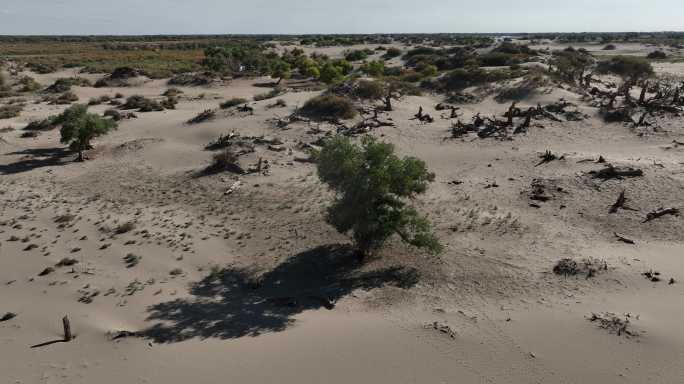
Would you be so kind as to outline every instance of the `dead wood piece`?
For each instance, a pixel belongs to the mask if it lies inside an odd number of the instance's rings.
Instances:
[[[627,237],[616,232],[614,234],[619,241],[629,244],[635,244],[635,241]]]
[[[591,171],[590,174],[592,174],[594,178],[605,180],[614,179],[621,179],[625,177],[640,177],[644,175],[643,170],[629,167],[625,168],[616,167],[610,164],[607,164],[606,168],[596,171]]]
[[[677,216],[680,214],[680,210],[677,208],[662,208],[655,211],[648,213],[644,223],[649,222],[658,218],[662,217],[666,215],[672,215]]]
[[[68,317],[69,316],[64,316],[62,320],[63,326],[64,336],[64,340],[65,342],[69,342],[73,340],[73,337],[71,329],[70,321]]]
[[[623,190],[618,197],[616,201],[611,207],[609,213],[614,213],[618,212],[619,209],[623,209],[634,210],[625,206],[626,202],[626,192],[627,191]]]

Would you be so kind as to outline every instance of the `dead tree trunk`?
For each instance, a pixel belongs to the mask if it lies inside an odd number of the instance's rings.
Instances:
[[[64,316],[62,320],[63,323],[64,339],[65,342],[69,342],[73,340],[73,336],[71,330],[70,321],[68,317],[69,316]]]
[[[644,103],[647,90],[648,86],[648,84],[646,81],[643,85],[638,103],[641,105]]]

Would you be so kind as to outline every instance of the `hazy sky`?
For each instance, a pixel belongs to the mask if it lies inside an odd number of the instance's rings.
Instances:
[[[684,30],[684,0],[482,0],[468,1],[446,0],[202,0],[0,0],[0,34],[205,34],[242,33],[249,34],[272,33],[362,33],[417,32],[501,32],[638,31]]]

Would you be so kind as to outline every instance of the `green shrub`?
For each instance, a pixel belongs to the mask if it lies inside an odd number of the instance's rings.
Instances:
[[[352,103],[347,98],[330,94],[326,94],[315,97],[307,101],[301,109],[302,114],[308,117],[316,119],[323,119],[327,120],[332,119],[350,119],[357,115]]]
[[[424,162],[416,158],[408,157],[401,159],[394,154],[394,148],[392,144],[378,142],[370,136],[364,137],[361,146],[353,144],[348,137],[336,136],[327,142],[317,157],[318,174],[321,181],[329,185],[336,193],[336,198],[327,211],[326,221],[342,234],[350,233],[362,257],[373,254],[379,250],[391,236],[396,235],[404,242],[419,248],[424,248],[433,253],[439,253],[443,248],[433,233],[429,221],[406,203],[411,199],[426,192],[429,183],[434,180],[434,174],[429,173]]]
[[[345,55],[345,59],[350,62],[359,61],[364,60],[368,58],[369,52],[366,50],[352,50]]]
[[[364,63],[361,67],[361,71],[371,76],[377,77],[381,77],[384,73],[385,67],[384,62],[380,61],[372,61]]]
[[[398,48],[394,47],[389,47],[386,52],[383,56],[384,59],[390,59],[398,57],[402,55],[402,51]]]
[[[283,79],[289,79],[291,76],[291,68],[290,64],[284,61],[280,60],[273,64],[270,75],[274,78],[278,78],[277,84],[281,83]]]
[[[336,83],[340,81],[345,77],[341,69],[331,63],[326,63],[323,67],[320,72],[320,80],[327,84],[331,84]]]

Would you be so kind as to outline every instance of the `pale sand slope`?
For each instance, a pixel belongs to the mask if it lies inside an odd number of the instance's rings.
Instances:
[[[303,156],[296,142],[312,142],[334,126],[297,123],[282,131],[266,121],[275,116],[285,116],[315,93],[287,93],[285,109],[267,109],[272,100],[252,103],[256,114],[221,112],[216,120],[194,126],[183,123],[202,110],[217,107],[219,98],[265,93],[258,80],[237,80],[222,88],[187,88],[177,110],[138,114],[140,118],[123,121],[118,131],[98,140],[88,162],[73,163],[73,155],[60,152],[58,131],[45,132],[36,139],[19,139],[20,130],[2,134],[0,165],[0,317],[9,310],[19,316],[0,325],[0,370],[4,383],[350,383],[675,383],[684,381],[684,334],[681,329],[683,284],[667,285],[670,278],[684,281],[682,218],[669,216],[642,225],[646,213],[662,206],[682,206],[684,148],[670,143],[683,138],[681,120],[662,121],[670,132],[640,136],[621,124],[604,125],[589,106],[581,109],[592,117],[582,122],[543,123],[511,141],[481,140],[473,136],[446,140],[451,122],[441,118],[425,126],[408,119],[422,106],[437,118],[438,96],[404,97],[390,115],[398,127],[377,129],[373,134],[397,145],[399,152],[424,159],[438,178],[419,205],[431,218],[448,250],[436,259],[394,243],[382,257],[358,269],[343,252],[330,245],[347,241],[323,222],[323,211],[331,195],[317,180],[314,166],[292,161]],[[242,176],[242,187],[230,195],[223,194],[237,179],[229,174],[197,177],[212,155],[202,148],[219,134],[233,131],[246,136],[263,135],[280,138],[288,150],[276,153],[261,145],[240,160],[245,167],[262,158],[269,161],[271,174]],[[610,268],[593,278],[554,276],[552,266],[563,257],[604,259]],[[585,174],[602,166],[585,160],[601,156],[616,164],[642,167],[646,177],[599,182]],[[586,319],[594,312],[630,313],[636,338],[613,335]],[[157,96],[166,88],[162,80],[136,88],[108,89],[76,88],[81,99],[117,92]],[[32,119],[56,113],[62,108],[31,103],[19,118],[1,123],[19,128]],[[489,98],[478,104],[461,106],[465,121],[476,112],[501,115],[508,107]],[[536,209],[529,206],[530,183],[543,178],[553,199]],[[33,348],[29,346],[61,338],[61,316],[70,315],[77,340]],[[580,102],[572,92],[558,90],[521,102],[521,107],[555,101],[561,97]],[[634,210],[608,215],[608,208],[624,188]],[[537,167],[540,153],[547,149],[566,156],[564,160]],[[80,262],[39,278],[38,274],[67,256]],[[107,331],[140,331],[143,337],[109,341]],[[653,283],[640,274],[652,269],[662,272],[662,282]],[[638,240],[636,246],[615,242],[614,231]],[[112,229],[131,220],[136,227],[127,233],[113,234]],[[130,253],[143,257],[129,269],[123,258]],[[337,302],[333,310],[324,309],[321,294]],[[448,325],[455,333],[453,338],[430,325]],[[54,218],[68,213],[74,216],[61,227]],[[253,273],[263,274],[257,285],[247,277]]]

